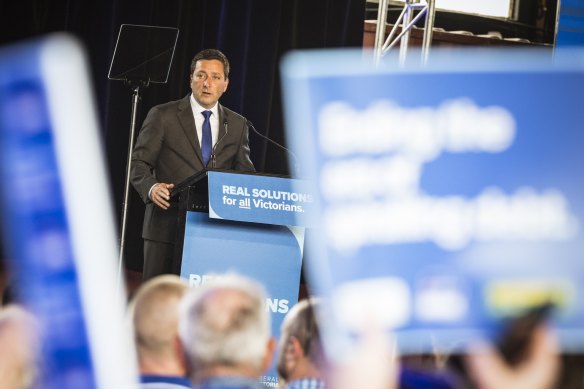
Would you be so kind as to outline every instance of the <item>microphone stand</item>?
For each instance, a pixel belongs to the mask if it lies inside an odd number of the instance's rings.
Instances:
[[[225,129],[225,133],[221,136],[215,144],[212,149],[211,159],[212,163],[212,168],[215,169],[216,167],[216,156],[215,151],[217,146],[225,137],[228,133],[228,124],[227,120],[224,120],[223,124]]]
[[[253,132],[260,136],[262,138],[268,141],[286,152],[293,157],[294,167],[295,176],[299,176],[300,174],[299,166],[297,157],[292,151],[285,147],[274,141],[268,137],[262,134],[258,131],[255,128],[252,122],[247,119],[246,118],[246,122],[249,128],[250,127],[253,131]]]

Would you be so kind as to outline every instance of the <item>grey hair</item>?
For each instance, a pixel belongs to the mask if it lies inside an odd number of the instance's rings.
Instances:
[[[237,366],[249,366],[260,370],[266,351],[266,346],[270,338],[270,317],[265,307],[266,293],[262,285],[248,278],[232,273],[214,276],[212,280],[193,290],[182,301],[180,311],[179,336],[187,357],[192,372],[214,365]],[[222,305],[213,300],[220,296],[227,296],[231,299],[229,303]]]

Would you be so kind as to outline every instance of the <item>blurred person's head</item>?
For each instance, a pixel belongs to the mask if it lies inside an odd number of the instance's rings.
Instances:
[[[314,311],[317,307],[319,303],[314,300],[305,299],[301,301],[292,308],[285,317],[281,327],[281,335],[278,349],[279,353],[277,366],[280,377],[288,382],[304,378],[321,378],[325,367],[325,358],[316,316]]]
[[[28,389],[36,387],[36,383],[38,379],[38,346],[39,342],[38,329],[36,321],[32,315],[20,306],[11,304],[0,310],[0,388],[21,389]]]
[[[151,279],[140,286],[129,305],[129,316],[133,327],[140,371],[143,374],[169,375],[186,376],[186,368],[178,342],[178,329],[179,303],[188,290],[187,284],[175,275],[163,275]]]
[[[182,304],[179,328],[179,334],[190,371],[191,380],[195,382],[208,378],[222,376],[240,376],[257,378],[269,368],[274,348],[274,342],[270,335],[270,317],[265,307],[266,295],[263,287],[257,282],[242,276],[228,274],[216,278],[200,287],[192,290],[185,298]]]

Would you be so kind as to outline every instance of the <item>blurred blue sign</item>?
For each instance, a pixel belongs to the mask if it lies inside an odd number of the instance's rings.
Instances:
[[[409,353],[434,347],[450,349],[478,337],[493,337],[502,319],[551,301],[556,307],[554,319],[565,348],[584,350],[584,181],[584,109],[584,53],[571,54],[570,61],[553,63],[544,53],[490,52],[433,52],[429,66],[410,65],[400,67],[384,64],[374,68],[370,54],[359,51],[298,52],[288,56],[282,64],[288,142],[303,161],[314,186],[319,225],[308,245],[308,272],[314,288],[334,299],[334,319],[329,324],[346,333],[361,326],[365,319],[376,318],[395,331],[402,350]]]
[[[64,35],[57,35],[26,43],[0,49],[0,200],[3,235],[7,256],[11,285],[16,292],[17,301],[33,313],[39,324],[41,345],[38,388],[54,389],[131,387],[137,380],[136,365],[131,338],[123,325],[123,293],[116,294],[116,274],[115,269],[116,247],[115,230],[99,136],[83,49],[75,39]]]

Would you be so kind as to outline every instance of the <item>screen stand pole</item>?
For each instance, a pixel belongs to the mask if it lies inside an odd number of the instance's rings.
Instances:
[[[130,176],[132,161],[132,152],[134,147],[134,143],[137,119],[138,106],[140,99],[140,85],[136,86],[133,86],[132,105],[131,116],[129,140],[127,161],[125,183],[122,209],[121,222],[120,247],[118,265],[118,275],[116,289],[118,291],[120,290],[123,268],[123,263],[125,244],[126,230],[130,188]]]

